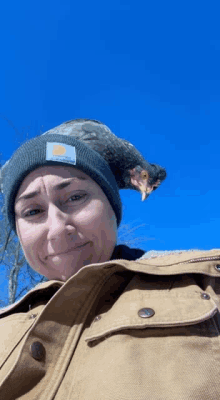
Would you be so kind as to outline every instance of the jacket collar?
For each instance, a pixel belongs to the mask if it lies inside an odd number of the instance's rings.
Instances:
[[[215,249],[207,251],[201,250],[177,251],[157,251],[145,252],[139,249],[131,249],[127,246],[121,245],[115,247],[111,260],[104,263],[84,267],[83,269],[76,274],[92,274],[101,267],[105,269],[107,267],[109,271],[116,266],[117,264],[120,270],[127,270],[132,272],[161,275],[178,275],[186,273],[197,273],[220,278],[220,249]],[[60,281],[56,281],[52,280],[39,284],[31,290],[22,298],[17,302],[5,308],[0,310],[0,316],[6,316],[14,312],[24,312],[28,306],[35,298],[42,297],[47,301],[55,294],[58,289],[62,287],[65,283]],[[129,263],[129,261],[137,261],[134,263]]]

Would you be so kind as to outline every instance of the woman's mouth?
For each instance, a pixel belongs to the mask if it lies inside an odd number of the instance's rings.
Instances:
[[[59,256],[66,255],[67,255],[78,250],[80,250],[86,246],[86,245],[90,243],[91,242],[87,242],[81,245],[75,246],[75,247],[70,249],[63,252],[57,253],[53,253],[46,256],[46,259]]]

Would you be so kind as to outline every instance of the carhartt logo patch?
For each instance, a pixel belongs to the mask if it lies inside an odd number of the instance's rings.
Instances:
[[[64,155],[66,152],[66,150],[64,146],[58,145],[54,145],[53,148],[53,155]]]
[[[66,144],[53,142],[47,142],[46,155],[46,160],[57,161],[71,164],[76,165],[76,154],[75,147]]]

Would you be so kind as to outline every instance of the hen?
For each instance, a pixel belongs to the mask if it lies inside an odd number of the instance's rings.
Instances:
[[[96,120],[82,119],[75,119],[64,123],[44,133],[45,134],[60,134],[73,136],[77,139],[83,142],[102,156],[109,165],[116,179],[119,189],[133,189],[139,191],[142,195],[142,200],[145,200],[153,190],[155,190],[166,177],[166,173],[165,169],[156,164],[152,164],[145,160],[138,150],[129,142],[116,136],[110,130],[107,126]]]

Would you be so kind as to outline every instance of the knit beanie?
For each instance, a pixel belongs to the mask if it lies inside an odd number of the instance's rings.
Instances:
[[[115,213],[118,227],[122,217],[122,206],[118,187],[114,176],[110,168],[104,159],[95,151],[90,148],[85,144],[71,136],[67,136],[59,134],[46,134],[30,140],[26,142],[17,149],[11,158],[7,163],[4,169],[3,182],[2,190],[5,198],[5,206],[6,218],[10,228],[16,232],[14,204],[17,193],[24,179],[29,173],[38,168],[44,166],[59,165],[63,166],[65,165],[72,166],[82,171],[92,178],[102,189],[109,201]]]

